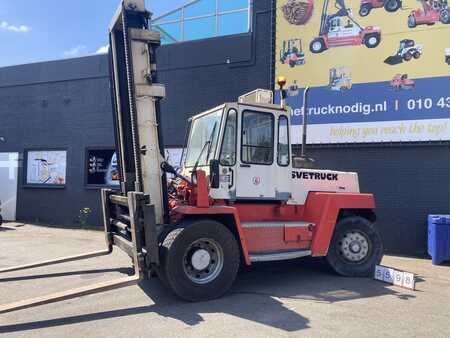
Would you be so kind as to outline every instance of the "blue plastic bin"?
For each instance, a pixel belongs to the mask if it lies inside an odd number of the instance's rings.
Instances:
[[[450,261],[450,215],[428,215],[428,252],[432,259],[432,264],[437,265],[445,261]]]

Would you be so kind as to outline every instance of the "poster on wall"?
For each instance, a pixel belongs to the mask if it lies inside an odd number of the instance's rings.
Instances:
[[[27,168],[26,183],[32,185],[64,186],[66,183],[67,151],[53,151],[27,151]]]
[[[429,141],[450,140],[450,9],[446,1],[438,0],[277,0],[276,57],[276,76],[287,76],[290,95],[286,101],[292,110],[293,143],[301,143],[301,126],[303,119],[303,89],[308,85],[311,89],[307,113],[309,122],[308,143],[351,143]]]
[[[117,158],[116,153],[114,149],[87,149],[87,176],[86,180],[87,185],[106,186],[117,186],[120,184],[119,177],[119,173],[117,163]]]

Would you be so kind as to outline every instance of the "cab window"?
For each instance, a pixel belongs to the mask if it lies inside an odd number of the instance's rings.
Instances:
[[[236,139],[237,133],[236,135],[237,125],[237,112],[235,109],[231,109],[228,113],[225,127],[223,140],[221,152],[220,157],[220,164],[224,166],[234,166],[236,163]]]
[[[289,131],[288,118],[285,116],[280,116],[278,123],[278,138],[277,161],[278,165],[283,166],[288,166],[290,162],[289,136]]]
[[[241,159],[243,163],[269,165],[273,163],[274,149],[274,116],[270,113],[255,112],[249,111],[244,111],[242,118]]]

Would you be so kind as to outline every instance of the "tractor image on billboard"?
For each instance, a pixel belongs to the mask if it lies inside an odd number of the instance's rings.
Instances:
[[[412,11],[408,18],[408,28],[414,28],[420,25],[433,25],[437,22],[440,22],[444,24],[450,24],[450,9],[448,6],[447,0],[419,0],[423,7]]]
[[[314,38],[310,44],[310,49],[312,53],[321,53],[330,48],[342,46],[353,46],[364,45],[368,48],[375,48],[381,43],[381,28],[372,26],[363,27],[356,22],[352,15],[351,9],[346,6],[344,0],[337,0],[335,4],[337,11],[336,13],[329,15],[328,10],[329,0],[325,0],[323,7],[320,28],[318,37]],[[344,18],[347,18],[346,22]]]
[[[402,1],[400,0],[361,0],[359,15],[362,17],[368,16],[371,13],[372,9],[383,8],[388,12],[392,13],[398,11],[402,6]]]

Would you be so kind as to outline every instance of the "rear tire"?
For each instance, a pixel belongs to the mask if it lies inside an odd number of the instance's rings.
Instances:
[[[0,225],[1,227],[3,223],[3,219],[1,215],[0,216]]]
[[[236,277],[240,263],[240,251],[234,235],[222,224],[212,220],[199,220],[183,228],[176,229],[169,233],[161,245],[161,268],[160,275],[163,283],[182,299],[193,302],[210,300],[220,297],[230,289]]]
[[[349,277],[365,277],[370,275],[374,272],[375,266],[380,263],[383,255],[383,244],[380,236],[377,230],[371,222],[364,218],[357,216],[353,216],[342,219],[337,223],[326,260],[333,270],[338,274]]]
[[[415,51],[413,54],[413,56],[415,59],[419,59],[421,55],[419,51]]]

